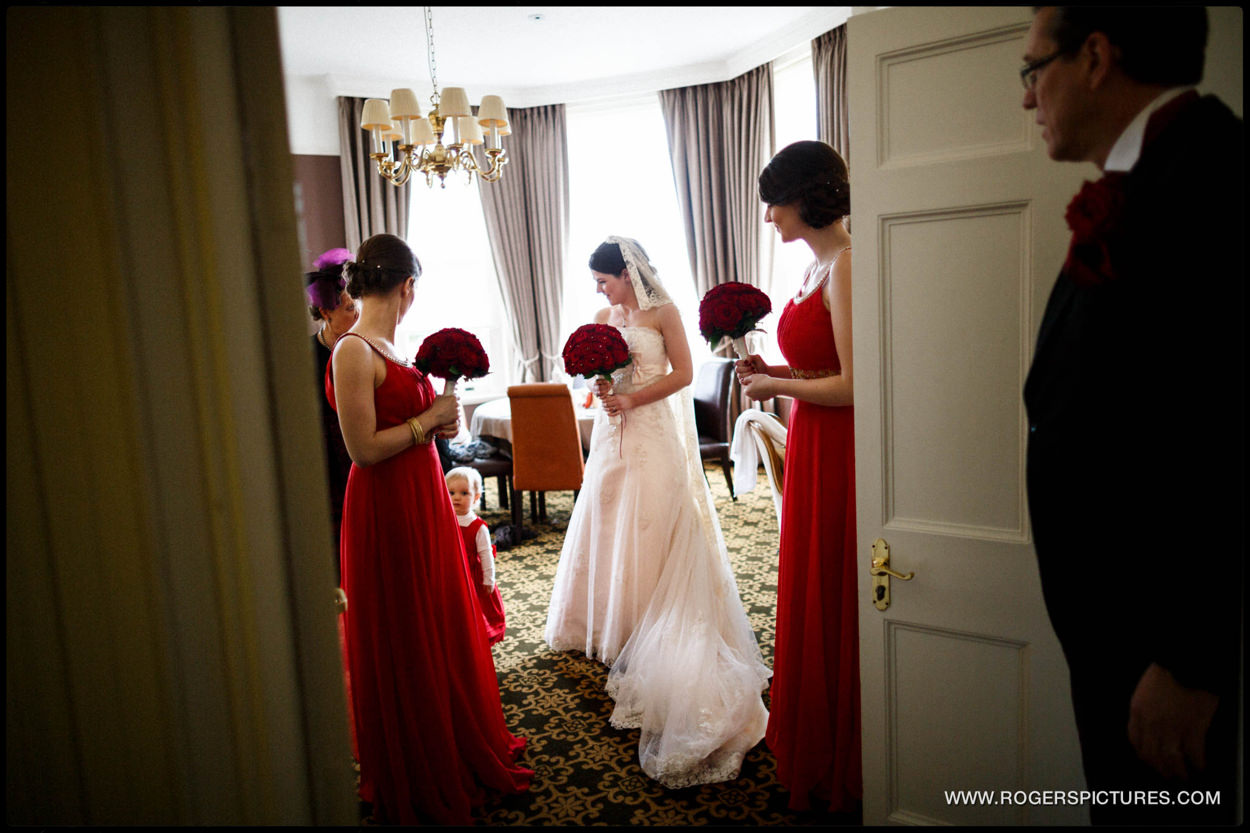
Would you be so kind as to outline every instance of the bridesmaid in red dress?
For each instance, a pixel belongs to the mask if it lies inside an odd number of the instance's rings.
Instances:
[[[373,805],[374,819],[384,823],[468,825],[474,809],[492,795],[525,792],[533,773],[515,763],[526,742],[510,734],[505,726],[495,669],[462,548],[459,531],[432,438],[457,428],[458,414],[455,396],[437,396],[425,376],[397,353],[393,343],[396,326],[412,305],[421,265],[402,239],[385,233],[366,240],[346,269],[349,294],[361,300],[360,321],[336,343],[326,381],[326,394],[337,412],[352,463],[344,502],[341,545],[342,586],[348,598],[345,626],[361,777],[360,797]]]
[[[783,242],[804,240],[817,260],[808,268],[798,295],[786,304],[778,324],[778,344],[789,365],[770,366],[755,354],[737,364],[744,394],[757,401],[785,395],[795,400],[788,428],[780,533],[777,616],[770,714],[765,741],[777,759],[778,780],[790,791],[790,808],[808,809],[813,797],[835,812],[858,812],[862,796],[855,515],[851,316],[851,238],[844,221],[850,210],[848,170],[838,153],[826,143],[801,140],[777,153],[758,178],[760,198],[767,204],[766,221],[773,223]]]

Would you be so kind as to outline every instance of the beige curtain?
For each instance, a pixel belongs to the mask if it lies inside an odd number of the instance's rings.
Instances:
[[[757,192],[757,177],[771,155],[773,142],[772,114],[773,98],[771,64],[764,64],[730,81],[659,91],[666,125],[675,186],[684,222],[689,255],[699,298],[715,285],[734,280],[761,287],[760,258],[762,211]]]
[[[774,143],[772,69],[770,62],[728,81],[660,91],[661,108],[665,118],[674,182],[684,223],[689,256],[699,299],[715,285],[736,280],[768,291],[761,269],[762,208],[757,191],[758,175],[772,155]],[[734,380],[730,406],[730,424],[747,405]],[[733,350],[727,344],[715,354],[732,357]]]
[[[487,231],[505,308],[512,325],[517,356],[516,381],[520,383],[553,379],[553,372],[561,366],[559,337],[563,266],[568,233],[568,168],[564,104],[507,110],[512,134],[505,140],[508,162],[499,182],[479,184]]]
[[[377,173],[375,161],[367,155],[370,149],[370,137],[359,127],[365,98],[338,97],[339,119],[341,174],[343,192],[346,245],[354,254],[365,239],[377,233],[389,233],[406,239],[408,232],[409,205],[411,181],[398,188],[385,180]]]
[[[814,39],[811,44],[817,99],[818,139],[831,145],[850,165],[846,88],[846,24],[844,23]]]

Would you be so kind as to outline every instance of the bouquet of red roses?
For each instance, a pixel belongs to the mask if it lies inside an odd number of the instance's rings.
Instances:
[[[459,328],[444,328],[428,336],[420,346],[414,361],[415,366],[424,373],[436,376],[445,380],[444,395],[452,393],[459,378],[480,378],[489,372],[489,359],[478,338],[473,334]]]
[[[627,344],[617,328],[603,324],[586,324],[577,328],[568,338],[562,352],[566,372],[570,375],[581,375],[588,379],[595,375],[609,381],[612,372],[627,365],[632,361]]]
[[[714,351],[725,337],[731,338],[740,358],[746,358],[747,352],[743,338],[747,333],[756,329],[759,320],[771,312],[771,302],[767,295],[757,288],[744,283],[733,281],[720,284],[709,290],[701,301],[699,309],[699,326],[700,332]]]

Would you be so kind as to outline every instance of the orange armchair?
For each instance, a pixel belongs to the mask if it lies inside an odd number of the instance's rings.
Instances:
[[[584,470],[584,462],[580,435],[569,388],[563,383],[533,383],[509,386],[512,434],[512,486],[514,493],[511,507],[513,523],[519,533],[522,512],[521,497],[525,491],[531,492],[531,515],[536,521],[540,514],[545,517],[545,492],[571,490],[576,494],[581,488]]]

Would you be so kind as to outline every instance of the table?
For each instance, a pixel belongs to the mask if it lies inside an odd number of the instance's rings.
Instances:
[[[470,432],[473,437],[487,436],[506,441],[510,444],[512,440],[510,401],[506,396],[480,404],[473,411],[470,424]],[[574,412],[577,422],[584,455],[589,448],[597,408],[583,408],[578,404],[574,404]]]

